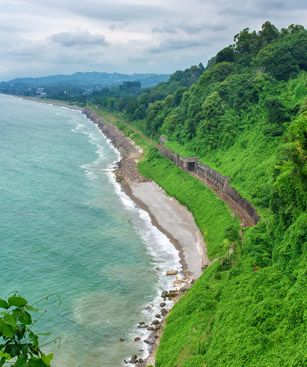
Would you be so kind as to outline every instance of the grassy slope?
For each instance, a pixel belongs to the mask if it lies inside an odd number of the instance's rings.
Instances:
[[[218,198],[212,192],[196,179],[177,167],[172,163],[158,154],[154,152],[152,154],[148,154],[145,158],[139,165],[140,172],[146,177],[150,178],[157,182],[160,186],[164,188],[169,195],[173,196],[190,210],[193,214],[207,244],[209,258],[213,259],[219,256],[224,255],[229,247],[229,242],[225,237],[225,229],[232,226],[239,228],[239,222],[231,215],[230,211],[224,203]]]
[[[208,249],[208,254],[211,259],[224,255],[229,247],[230,243],[225,234],[225,230],[230,227],[239,229],[239,223],[237,219],[233,217],[227,206],[209,189],[196,179],[177,167],[171,162],[160,155],[154,147],[154,143],[135,128],[126,122],[121,116],[112,114],[101,110],[97,111],[103,117],[105,121],[114,124],[123,131],[126,136],[128,136],[144,149],[144,158],[139,164],[140,171],[144,176],[152,179],[160,185],[169,195],[174,197],[191,211],[205,239]]]
[[[296,259],[295,271],[285,272],[277,261],[272,262],[272,250],[263,249],[269,242],[263,229],[268,223],[262,222],[254,229],[247,230],[243,245],[237,244],[235,253],[229,258],[225,257],[208,268],[192,288],[176,305],[168,317],[166,326],[157,355],[156,367],[243,367],[256,366],[263,367],[296,367],[304,365],[304,306],[302,297],[304,274],[304,257]],[[261,118],[255,126],[239,135],[234,145],[227,149],[218,150],[202,159],[224,174],[231,176],[233,185],[254,202],[264,217],[270,218],[267,201],[272,189],[272,175],[281,138],[268,139],[261,133]],[[145,159],[140,165],[141,172],[155,180],[170,194],[174,195],[192,211],[207,241],[210,256],[223,255],[229,242],[223,238],[223,232],[230,223],[225,216],[226,211],[220,213],[219,222],[215,222],[215,212],[223,209],[218,203],[218,199],[212,200],[202,191],[200,200],[197,195],[191,197],[191,193],[198,190],[195,181],[170,163],[154,154],[147,154]],[[293,233],[285,234],[285,243],[297,242],[295,236],[304,238],[303,224],[307,217],[300,217],[301,223]],[[121,121],[119,126],[142,146],[146,140],[136,130]],[[263,251],[268,251],[267,264],[255,265],[254,258],[250,257],[251,247],[255,254],[259,250],[264,259]],[[182,154],[190,155],[189,147],[168,143]],[[210,206],[211,214],[204,209],[206,201]],[[285,100],[290,95],[285,92]]]
[[[238,138],[233,146],[226,150],[219,150],[200,158],[200,161],[212,167],[222,174],[226,176],[230,177],[230,184],[235,188],[246,198],[261,210],[262,204],[267,206],[269,204],[261,201],[268,197],[270,188],[272,185],[272,174],[276,158],[276,149],[280,143],[280,139],[269,141],[262,135],[259,134],[259,127],[257,124],[252,130],[243,132]],[[167,146],[171,149],[185,156],[195,156],[195,154],[186,147],[181,145],[176,142],[168,142]]]
[[[248,230],[241,249],[231,264],[215,265],[215,271],[209,268],[192,289],[175,307],[168,318],[157,356],[156,367],[247,367],[304,366],[306,344],[304,320],[304,286],[306,258],[303,254],[303,249],[306,244],[306,215],[302,214],[280,239],[278,243],[271,241],[270,224],[272,217],[269,207],[273,183],[273,175],[279,150],[283,140],[279,137],[271,139],[263,134],[263,122],[264,112],[260,110],[254,125],[250,124],[250,128],[242,132],[230,148],[219,149],[201,158],[203,162],[209,164],[223,174],[231,177],[231,184],[256,205],[263,218],[262,222],[254,229]],[[306,74],[301,74],[297,81],[293,80],[286,84],[282,97],[285,104],[292,106],[301,101],[303,95],[295,95],[294,90],[299,83],[306,82]],[[285,268],[278,258],[278,253],[284,246],[287,256],[295,258],[292,269]],[[182,155],[195,155],[188,145],[183,146],[171,141],[167,145]],[[294,256],[290,245],[297,243],[302,245]],[[258,266],[254,256],[258,250],[263,263]],[[272,252],[276,254],[276,258],[272,257]]]

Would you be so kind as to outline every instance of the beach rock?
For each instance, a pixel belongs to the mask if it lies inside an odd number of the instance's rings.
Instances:
[[[139,337],[135,337],[134,341],[138,342],[139,341],[142,339]]]
[[[138,360],[138,356],[137,355],[133,355],[130,359],[129,363],[131,363],[135,364]]]
[[[175,290],[170,290],[168,293],[167,297],[171,297],[169,298],[176,297],[178,294],[179,296],[179,291],[174,289]]]
[[[188,287],[186,286],[184,286],[180,288],[180,292],[183,293],[187,291],[188,289]]]
[[[165,302],[161,302],[160,305],[161,309],[162,308],[166,306],[166,303]]]
[[[151,326],[148,326],[147,329],[149,331],[153,331],[155,329]]]
[[[166,273],[167,276],[177,275],[178,274],[178,270],[168,270]]]
[[[159,319],[161,318],[161,315],[159,314],[155,314],[155,317]]]
[[[167,311],[164,307],[162,310],[161,308],[161,314],[162,316],[166,316],[167,312],[168,314],[168,309]]]
[[[149,311],[152,310],[152,306],[147,306],[146,305],[145,310]]]
[[[139,325],[145,325],[145,322],[141,321],[140,323],[139,321]]]
[[[152,321],[152,325],[157,325],[161,322],[160,321],[156,319]]]
[[[164,298],[166,298],[168,295],[168,291],[164,290],[165,291],[162,291],[161,297]]]
[[[121,338],[123,337],[119,338],[119,341],[124,342],[125,340],[125,338]]]
[[[144,363],[144,360],[141,358],[139,358],[138,363]]]

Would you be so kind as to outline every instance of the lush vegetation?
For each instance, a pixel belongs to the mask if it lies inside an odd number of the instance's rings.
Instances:
[[[104,98],[117,94],[119,98],[125,97],[127,92],[137,94],[140,87],[145,88],[151,87],[168,79],[168,75],[162,74],[126,74],[114,73],[92,72],[79,72],[72,75],[56,75],[34,78],[19,78],[4,82],[0,82],[0,92],[4,93],[28,96],[39,96],[45,98],[52,98],[81,103],[85,103],[93,94],[97,95],[101,94]]]
[[[244,29],[234,37],[234,43],[217,53],[205,68],[201,65],[176,73],[166,82],[144,91],[135,86],[128,85],[119,92],[111,89],[83,96],[81,101],[91,102],[110,111],[122,113],[130,123],[120,120],[117,125],[140,144],[146,147],[144,160],[140,164],[141,173],[157,181],[168,193],[175,196],[191,210],[205,238],[213,263],[170,312],[157,354],[156,367],[276,367],[304,367],[306,346],[304,316],[307,231],[306,195],[307,177],[307,32],[302,26],[292,25],[281,31],[267,21],[259,32]],[[238,232],[238,225],[230,215],[226,206],[196,180],[177,168],[157,153],[149,139],[156,139],[162,134],[166,136],[168,147],[185,155],[196,155],[203,161],[229,177],[233,185],[256,206],[262,218],[257,226]]]
[[[169,315],[157,355],[156,367],[226,367],[271,366],[296,367],[304,366],[306,345],[304,315],[307,230],[306,198],[307,172],[306,162],[307,138],[307,31],[301,26],[292,25],[285,29],[279,30],[267,21],[259,32],[244,30],[234,37],[234,43],[217,53],[191,84],[173,86],[167,83],[147,91],[146,97],[160,90],[165,91],[156,98],[142,100],[141,94],[120,111],[125,113],[133,128],[138,128],[156,140],[162,133],[168,139],[167,145],[172,149],[186,155],[194,155],[231,178],[231,184],[254,203],[261,215],[261,220],[257,226],[245,230],[241,239],[234,230],[234,226],[226,229],[223,221],[216,223],[216,230],[224,235],[228,234],[229,241],[235,244],[233,253],[225,250],[219,239],[207,241],[210,256],[220,258],[210,266],[192,288],[176,305]],[[195,199],[199,193],[195,182],[150,149],[140,167],[144,174],[153,178],[171,194],[187,205],[193,213],[204,234],[211,221],[200,213],[206,206],[212,208],[212,218],[219,209],[204,192],[201,200]]]
[[[0,366],[27,367],[49,367],[52,359],[52,354],[45,354],[41,351],[39,343],[39,338],[37,334],[33,332],[32,327],[35,322],[32,318],[31,313],[37,310],[29,304],[27,300],[15,293],[6,300],[0,298],[0,307],[3,311],[0,314]]]
[[[189,209],[193,214],[198,226],[199,227],[208,246],[208,254],[211,259],[216,258],[225,254],[230,246],[232,238],[229,238],[228,233],[233,230],[237,232],[239,227],[238,221],[232,216],[227,206],[199,181],[182,170],[178,168],[172,163],[160,155],[156,150],[153,149],[147,153],[146,157],[139,165],[140,172],[145,176],[152,179],[165,189],[168,194],[174,197]]]

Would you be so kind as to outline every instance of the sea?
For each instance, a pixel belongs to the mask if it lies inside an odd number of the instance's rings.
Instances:
[[[115,367],[126,365],[123,361],[134,354],[144,357],[148,354],[148,346],[143,342],[148,336],[149,331],[136,327],[140,321],[149,322],[159,309],[161,291],[170,287],[170,279],[164,275],[167,269],[181,269],[178,253],[167,237],[152,225],[148,213],[138,208],[122,190],[114,177],[114,168],[120,157],[119,153],[93,123],[77,110],[22,99],[0,94],[0,298],[6,298],[17,292],[37,308],[33,315],[33,331],[40,333],[40,343],[44,351],[54,353],[53,367]],[[139,335],[141,341],[134,340]]]

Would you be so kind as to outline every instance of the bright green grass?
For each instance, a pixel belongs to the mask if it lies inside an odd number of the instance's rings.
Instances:
[[[201,162],[208,165],[220,173],[230,178],[230,184],[239,191],[241,195],[253,203],[261,213],[268,207],[272,184],[272,175],[276,158],[277,148],[280,143],[280,139],[269,139],[260,132],[259,125],[253,129],[242,133],[230,148],[218,150],[212,153],[200,158]],[[196,156],[188,146],[182,145],[174,141],[170,141],[165,144],[168,148],[183,156]]]
[[[233,217],[229,208],[214,193],[198,180],[176,166],[171,162],[157,153],[154,148],[155,142],[142,134],[137,128],[126,122],[123,117],[99,110],[94,110],[102,116],[107,123],[111,123],[117,126],[125,135],[129,137],[144,149],[144,158],[139,164],[139,171],[146,177],[150,178],[159,184],[169,195],[174,197],[189,209],[193,215],[197,224],[201,231],[207,246],[209,259],[224,255],[228,248],[230,243],[225,237],[225,230],[230,227],[239,228],[239,220]]]
[[[306,346],[304,319],[304,305],[301,293],[304,287],[304,277],[303,260],[296,279],[291,280],[275,266],[255,270],[246,261],[238,265],[232,265],[231,269],[223,270],[217,262],[210,266],[188,292],[174,307],[168,317],[156,358],[156,367],[264,367],[304,367],[304,350]]]
[[[202,233],[207,245],[209,258],[214,258],[225,254],[229,246],[229,241],[225,239],[225,229],[232,226],[239,228],[239,221],[231,215],[230,211],[223,201],[216,197],[216,195],[199,181],[174,165],[168,160],[157,154],[151,154],[146,156],[139,165],[139,170],[144,176],[152,179],[160,185],[171,196],[173,196],[190,210],[193,214],[197,224]]]

